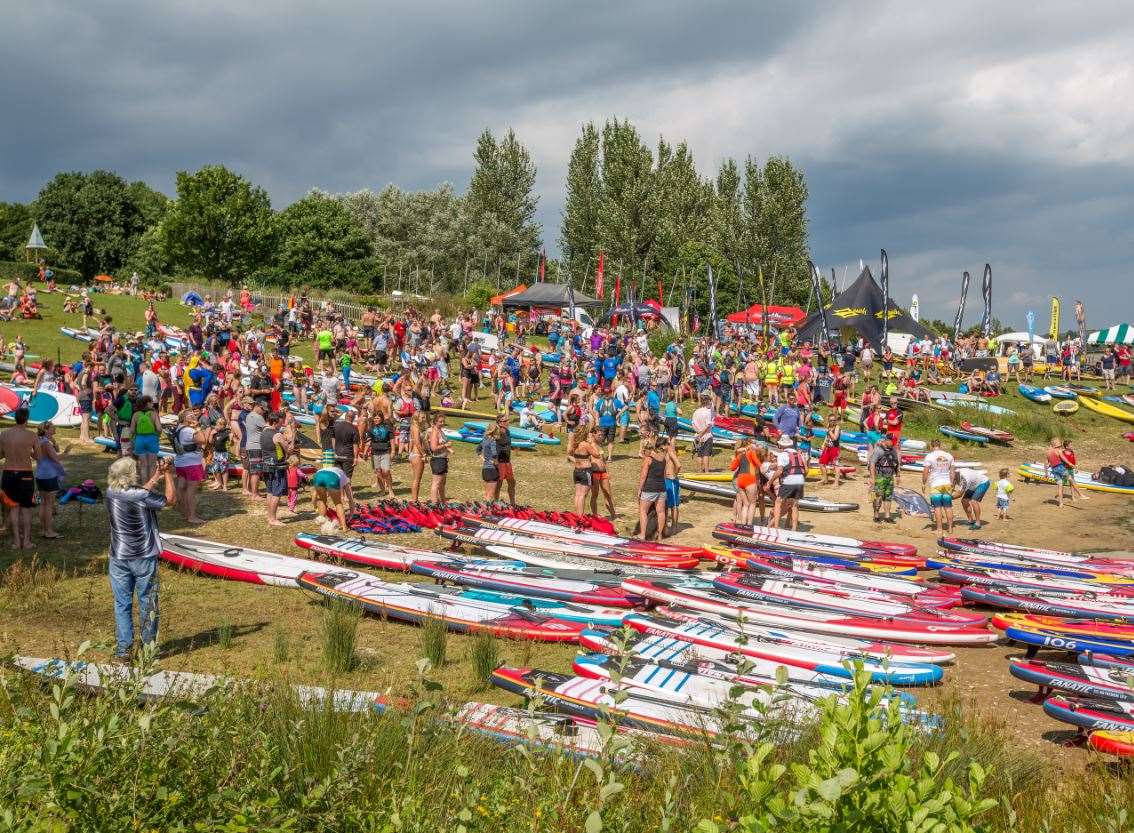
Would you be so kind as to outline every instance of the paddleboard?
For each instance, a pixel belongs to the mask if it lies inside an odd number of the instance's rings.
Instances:
[[[162,559],[184,568],[217,577],[252,583],[297,588],[299,576],[306,571],[324,571],[331,568],[319,562],[285,556],[274,553],[184,536],[162,534]],[[364,575],[350,570],[355,577]]]
[[[585,623],[558,620],[523,609],[442,592],[443,588],[431,588],[418,585],[389,583],[371,576],[339,571],[326,572],[304,572],[298,578],[298,586],[327,598],[349,602],[370,613],[416,624],[432,621],[441,622],[450,630],[469,633],[487,632],[499,637],[555,642],[575,642]]]

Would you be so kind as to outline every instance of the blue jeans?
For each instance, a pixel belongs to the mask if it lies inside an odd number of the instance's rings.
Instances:
[[[155,642],[158,628],[158,595],[159,583],[157,558],[113,559],[109,560],[109,577],[114,598],[115,616],[116,656],[128,656],[133,648],[134,633],[133,616],[133,596],[137,592],[142,645]]]

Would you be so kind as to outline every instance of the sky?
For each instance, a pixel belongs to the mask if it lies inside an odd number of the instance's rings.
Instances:
[[[203,0],[76,0],[0,1],[5,36],[0,41],[0,200],[30,200],[56,171],[108,168],[172,194],[175,172],[221,162],[266,188],[278,209],[315,187],[338,192],[381,187],[432,188],[444,181],[466,188],[478,132],[514,128],[538,167],[539,218],[550,253],[557,251],[567,160],[583,122],[629,117],[648,142],[687,140],[702,173],[710,176],[725,157],[785,155],[804,170],[810,193],[808,217],[813,260],[853,281],[861,258],[877,273],[880,247],[889,253],[892,297],[904,306],[916,291],[924,316],[952,320],[963,270],[975,277],[965,322],[980,320],[979,278],[985,262],[993,264],[993,314],[1020,329],[1027,309],[1045,323],[1051,294],[1084,301],[1089,326],[1134,320],[1134,5],[1128,2],[712,2],[442,2]]]

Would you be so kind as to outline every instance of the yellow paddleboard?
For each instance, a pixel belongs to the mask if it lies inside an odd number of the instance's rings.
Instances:
[[[1083,395],[1079,395],[1078,400],[1087,408],[1100,414],[1130,423],[1134,423],[1134,413],[1132,413],[1109,403]]]
[[[1062,416],[1068,416],[1077,412],[1080,406],[1075,400],[1062,400],[1055,403],[1052,407],[1053,412]]]

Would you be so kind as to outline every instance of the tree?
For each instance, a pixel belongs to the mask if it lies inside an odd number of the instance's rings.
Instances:
[[[165,251],[174,269],[212,279],[236,282],[269,262],[274,245],[274,223],[269,197],[264,189],[252,185],[245,179],[221,166],[206,166],[194,173],[177,172],[177,199],[163,221]]]
[[[712,219],[713,191],[711,184],[703,180],[696,170],[692,154],[683,141],[674,149],[660,139],[657,153],[655,203],[651,210],[658,218],[653,260],[658,269],[658,279],[671,281],[676,278],[682,248],[692,243],[711,243],[713,235]]]
[[[490,260],[495,261],[497,274],[508,274],[511,270],[505,267],[514,265],[517,275],[529,275],[537,264],[541,242],[540,226],[534,220],[539,198],[534,194],[536,168],[527,151],[519,142],[510,128],[499,143],[487,129],[479,136],[474,154],[475,167],[470,182],[467,198],[471,228],[483,244]]]
[[[654,195],[655,183],[652,152],[641,140],[635,128],[627,121],[621,122],[616,119],[604,126],[602,137],[602,198],[599,225],[600,237],[608,254],[607,269],[621,273],[624,283],[634,277],[640,285],[651,266],[650,257],[658,230],[658,203]]]
[[[559,244],[568,271],[579,286],[592,269],[601,246],[600,219],[603,195],[600,167],[600,136],[592,122],[584,126],[572,152],[567,171],[567,192]]]
[[[283,275],[314,286],[373,291],[377,268],[373,256],[373,246],[366,233],[340,201],[318,192],[313,192],[294,203],[278,215],[276,232],[278,244],[276,265]]]
[[[146,228],[148,218],[155,213],[158,198],[165,199],[142,183],[127,184],[123,178],[111,172],[99,170],[90,173],[72,172],[59,173],[40,191],[32,207],[32,212],[44,235],[58,255],[62,265],[74,268],[88,279],[101,272],[116,274]]]
[[[22,203],[0,201],[0,260],[23,260],[25,256],[25,246],[29,239],[34,222],[29,208]]]

